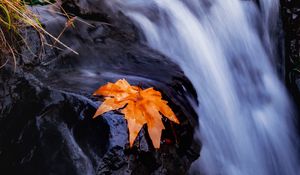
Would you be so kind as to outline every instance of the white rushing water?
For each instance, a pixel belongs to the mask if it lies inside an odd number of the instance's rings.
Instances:
[[[200,103],[196,110],[199,116],[200,127],[196,136],[204,143],[199,160],[194,163],[190,172],[192,174],[223,175],[300,175],[294,139],[295,135],[292,117],[293,111],[285,89],[277,76],[273,62],[276,55],[273,44],[275,40],[270,37],[269,31],[277,27],[276,22],[278,18],[279,0],[260,0],[260,9],[254,1],[226,0],[118,0],[119,4],[124,13],[132,19],[140,29],[147,43],[153,48],[166,55],[174,61],[179,64],[196,89]]]

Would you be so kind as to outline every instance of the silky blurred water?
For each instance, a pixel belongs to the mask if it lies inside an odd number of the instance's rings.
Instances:
[[[277,28],[279,5],[279,0],[260,0],[258,5],[252,1],[227,0],[116,0],[108,3],[118,4],[122,11],[136,23],[149,46],[161,52],[179,64],[196,89],[200,105],[195,107],[199,117],[200,127],[196,135],[203,143],[200,159],[193,164],[190,173],[195,174],[220,175],[296,175],[300,174],[296,148],[296,137],[293,124],[293,111],[284,86],[279,80],[273,63],[277,54],[274,44],[276,40],[270,32]]]

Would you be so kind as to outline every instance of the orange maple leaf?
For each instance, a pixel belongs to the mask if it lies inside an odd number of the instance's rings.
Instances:
[[[180,123],[171,108],[167,105],[167,101],[162,100],[162,96],[160,92],[150,88],[142,90],[142,89],[136,86],[131,86],[126,80],[122,79],[117,81],[116,83],[109,83],[99,88],[93,95],[98,95],[105,96],[105,100],[102,104],[97,110],[93,118],[103,114],[108,111],[115,110],[122,108],[121,113],[123,113],[128,124],[130,145],[131,146],[133,145],[134,141],[143,125],[147,124],[150,137],[155,148],[160,148],[160,143],[161,133],[163,129],[165,129],[163,124],[161,120],[162,116],[160,115],[162,114],[169,119],[178,124]]]

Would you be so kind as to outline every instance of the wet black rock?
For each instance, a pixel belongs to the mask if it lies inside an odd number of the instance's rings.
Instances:
[[[297,85],[297,81],[299,81],[300,79],[300,75],[299,71],[300,67],[300,2],[296,0],[281,0],[281,11],[285,36],[285,47],[286,73],[286,79],[290,92],[291,92],[294,99],[298,105],[298,109],[300,106],[300,89]]]
[[[298,117],[296,118],[298,131],[300,135],[300,83],[299,85],[300,79],[300,1],[296,0],[281,0],[281,14],[283,23],[283,27],[285,35],[285,59],[286,73],[285,77],[287,86],[292,98],[294,99],[295,105],[298,112]]]
[[[198,126],[197,117],[191,106],[197,104],[195,90],[178,66],[162,55],[139,42],[134,26],[121,14],[106,14],[96,19],[90,16],[104,14],[92,11],[78,10],[78,3],[87,1],[68,1],[68,10],[83,18],[77,17],[74,28],[67,28],[60,40],[79,53],[79,56],[48,38],[48,43],[56,47],[50,47],[46,44],[42,48],[38,34],[31,29],[22,31],[28,40],[28,44],[32,52],[28,52],[27,48],[19,48],[22,53],[18,60],[18,65],[16,71],[9,65],[0,70],[0,171],[12,174],[120,174],[185,174],[194,160],[198,158],[200,150],[200,144],[193,139],[194,129]],[[164,98],[168,100],[180,120],[180,125],[173,124],[165,118],[163,119],[166,129],[162,135],[161,149],[155,151],[145,127],[141,130],[133,148],[129,149],[127,124],[122,115],[116,111],[107,113],[96,119],[91,118],[100,102],[97,98],[91,96],[94,90],[105,83],[115,81],[121,78],[126,78],[130,83],[144,87],[152,86],[163,92]],[[65,26],[66,18],[62,16],[49,12],[48,7],[37,7],[37,11],[43,16],[42,22],[47,30],[51,32],[54,36],[58,36]],[[125,24],[121,30],[118,25],[122,23]],[[100,21],[106,17],[110,16],[109,20]]]

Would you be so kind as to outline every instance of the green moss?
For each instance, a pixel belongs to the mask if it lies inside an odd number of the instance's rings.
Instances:
[[[50,3],[48,2],[53,3],[55,2],[55,0],[25,0],[25,2],[29,5],[45,5]]]

